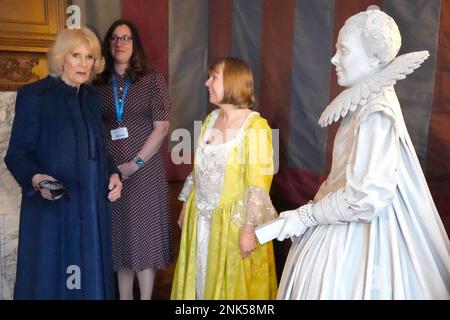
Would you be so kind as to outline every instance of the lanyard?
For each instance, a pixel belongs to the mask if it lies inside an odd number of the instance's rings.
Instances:
[[[114,93],[116,111],[117,119],[117,121],[120,127],[122,120],[124,111],[124,107],[126,95],[129,87],[131,83],[127,78],[123,91],[121,102],[119,103],[118,93],[117,86],[117,82],[115,77],[113,74],[112,79],[112,85]]]

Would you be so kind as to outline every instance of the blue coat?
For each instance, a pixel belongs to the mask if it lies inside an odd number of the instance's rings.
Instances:
[[[6,165],[22,188],[16,285],[14,295],[15,299],[112,299],[114,295],[113,275],[111,249],[111,218],[108,198],[108,185],[110,175],[118,171],[105,146],[98,94],[94,88],[82,85],[78,94],[75,88],[68,86],[62,80],[50,77],[22,87],[18,92],[16,103],[16,112],[9,147],[5,159]],[[32,187],[31,178],[38,173],[49,174],[64,184],[68,195],[56,201],[45,200]]]

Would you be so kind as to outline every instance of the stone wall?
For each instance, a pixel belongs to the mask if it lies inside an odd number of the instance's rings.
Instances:
[[[16,96],[16,92],[0,92],[0,299],[12,299],[15,279],[17,250],[19,214],[21,193],[18,185],[7,169],[3,160],[8,146],[12,123],[14,116],[14,108]]]

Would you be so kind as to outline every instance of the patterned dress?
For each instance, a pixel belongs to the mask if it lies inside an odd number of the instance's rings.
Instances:
[[[222,300],[275,299],[277,290],[277,284],[274,254],[272,242],[257,246],[248,258],[242,259],[240,248],[241,220],[244,212],[247,219],[252,203],[243,200],[249,189],[258,189],[268,196],[273,176],[272,141],[272,132],[265,119],[256,112],[250,113],[235,137],[226,143],[215,145],[206,143],[221,109],[216,109],[205,119],[196,150],[193,173],[188,177],[179,199],[185,201],[185,214],[181,236],[180,247],[172,288],[171,299],[178,300],[193,299],[204,300]],[[257,207],[258,214],[251,219],[254,224],[258,225],[275,217]],[[255,202],[262,203],[264,198],[258,197]]]
[[[169,206],[168,186],[163,158],[160,150],[133,175],[124,181],[122,195],[120,199],[112,204],[113,240],[113,258],[115,270],[125,268],[137,272],[147,269],[163,269],[173,261],[173,250],[171,232],[171,222]],[[156,71],[151,71],[129,87],[125,100],[123,119],[121,126],[128,128],[129,138],[112,141],[111,136],[111,130],[118,128],[114,98],[114,94],[111,83],[98,86],[101,97],[103,120],[105,125],[108,147],[114,159],[118,165],[131,160],[136,156],[153,130],[153,121],[169,121],[170,102],[166,85],[162,74]],[[121,99],[126,79],[115,73],[117,82],[119,99]]]

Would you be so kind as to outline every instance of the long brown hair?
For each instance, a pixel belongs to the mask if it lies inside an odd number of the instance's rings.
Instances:
[[[105,36],[103,41],[102,48],[105,59],[105,70],[99,77],[98,81],[101,83],[109,83],[111,80],[114,64],[114,59],[111,54],[111,37],[116,27],[123,25],[128,26],[131,32],[133,48],[132,57],[131,55],[129,66],[126,71],[126,75],[131,81],[133,83],[137,82],[142,76],[149,72],[149,68],[147,64],[147,57],[140,38],[139,33],[135,25],[131,21],[124,19],[119,19],[112,23]]]

